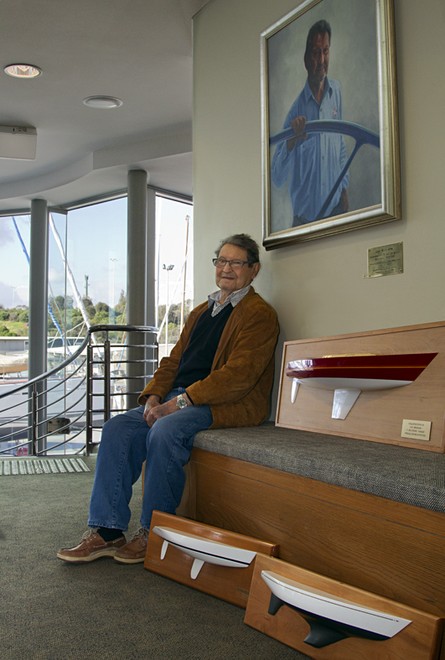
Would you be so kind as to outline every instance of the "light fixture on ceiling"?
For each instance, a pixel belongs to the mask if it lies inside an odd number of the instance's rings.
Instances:
[[[38,77],[42,74],[42,70],[38,67],[34,65],[22,63],[16,63],[5,66],[3,70],[6,74],[12,77],[22,79],[30,79]]]
[[[36,152],[37,132],[35,127],[13,126],[2,126],[0,128],[0,159],[6,158],[13,159],[33,160],[36,156]]]
[[[123,105],[123,101],[115,97],[107,96],[97,95],[95,96],[91,96],[84,99],[83,102],[86,106],[93,108],[100,109],[111,109],[120,107]]]

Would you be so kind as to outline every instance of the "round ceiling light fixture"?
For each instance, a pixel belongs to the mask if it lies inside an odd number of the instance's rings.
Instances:
[[[88,97],[83,100],[84,105],[92,108],[101,109],[111,109],[120,107],[123,105],[123,101],[115,97],[98,95]]]
[[[38,67],[34,65],[22,63],[16,63],[5,66],[3,70],[6,74],[12,77],[22,79],[30,79],[38,77],[42,74],[42,70]]]

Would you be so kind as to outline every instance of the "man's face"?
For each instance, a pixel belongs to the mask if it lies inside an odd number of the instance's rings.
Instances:
[[[308,74],[309,83],[321,84],[327,75],[329,63],[330,39],[328,33],[320,33],[315,35],[312,41],[312,45],[308,53],[305,63]]]
[[[241,267],[227,264],[222,267],[218,266],[215,267],[215,280],[217,285],[223,294],[224,298],[236,291],[250,284],[258,272],[259,268],[259,263],[250,265],[245,262]],[[248,258],[246,250],[237,246],[228,243],[223,245],[219,252],[218,257],[223,258],[229,261],[234,260],[246,262]]]

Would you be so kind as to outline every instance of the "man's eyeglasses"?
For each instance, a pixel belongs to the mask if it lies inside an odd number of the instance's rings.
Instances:
[[[223,268],[227,265],[234,270],[242,270],[243,266],[249,263],[249,261],[237,260],[228,260],[222,257],[214,258],[213,257],[212,262],[214,266],[219,268]]]

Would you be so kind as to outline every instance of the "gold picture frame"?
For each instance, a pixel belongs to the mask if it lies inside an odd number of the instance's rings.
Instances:
[[[314,239],[394,220],[400,219],[400,170],[393,0],[306,0],[261,34],[261,87],[263,210],[263,246],[271,249],[291,243]],[[296,116],[306,118],[302,134],[292,122]]]

